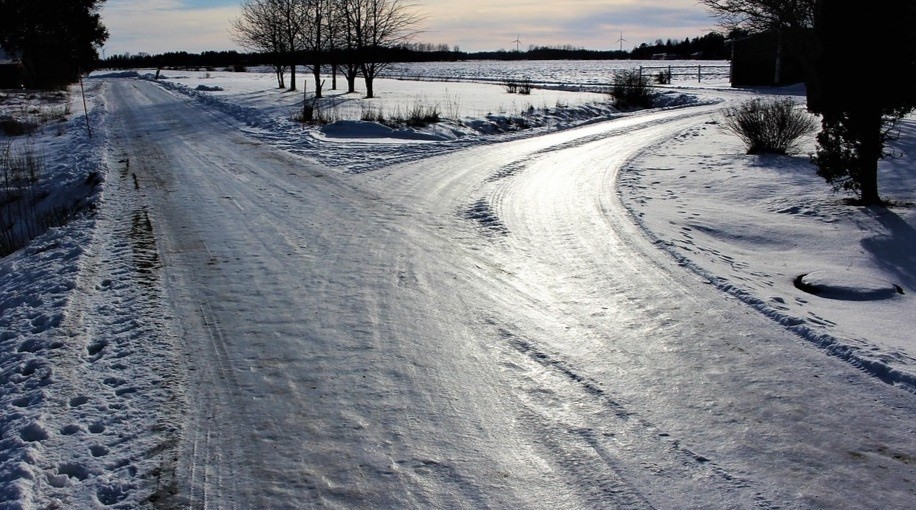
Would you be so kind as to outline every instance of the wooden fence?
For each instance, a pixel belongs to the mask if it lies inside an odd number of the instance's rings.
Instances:
[[[727,65],[701,65],[691,66],[680,65],[678,66],[670,65],[668,66],[640,66],[639,71],[641,78],[645,77],[655,81],[661,85],[666,76],[669,82],[677,78],[692,79],[696,78],[697,82],[702,82],[704,78],[730,78],[731,74],[731,66]],[[660,76],[663,80],[658,80]]]

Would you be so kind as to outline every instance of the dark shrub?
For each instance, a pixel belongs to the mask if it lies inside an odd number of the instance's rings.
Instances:
[[[621,110],[626,110],[652,107],[655,94],[651,92],[649,87],[648,78],[642,75],[638,69],[630,69],[615,72],[611,93],[614,99],[614,106]]]
[[[32,122],[18,120],[12,117],[6,116],[0,116],[0,130],[7,136],[12,137],[30,134],[37,130],[38,126],[36,123]]]
[[[738,136],[746,145],[748,154],[786,154],[797,152],[797,143],[803,137],[813,133],[818,129],[814,117],[798,106],[792,99],[754,99],[746,101],[737,106],[726,109],[723,124],[725,128]]]

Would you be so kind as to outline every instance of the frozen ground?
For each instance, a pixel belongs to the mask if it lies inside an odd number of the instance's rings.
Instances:
[[[48,232],[0,262],[0,508],[135,508],[147,506],[217,508],[909,508],[914,495],[914,254],[913,122],[905,123],[898,144],[905,156],[882,164],[882,186],[897,207],[869,210],[847,206],[815,175],[805,157],[751,158],[717,123],[720,106],[760,93],[696,87],[674,91],[668,107],[647,112],[617,113],[597,95],[547,90],[522,99],[495,85],[382,80],[371,106],[395,110],[422,101],[461,121],[428,129],[387,131],[343,117],[364,109],[365,101],[341,96],[333,128],[305,128],[291,120],[302,97],[273,89],[270,75],[213,72],[175,76],[158,83],[129,77],[88,80],[91,140],[77,95],[71,96],[68,119],[12,143],[46,153],[48,195],[94,204],[94,212]],[[822,294],[797,289],[798,278]],[[527,118],[528,130],[510,119]]]

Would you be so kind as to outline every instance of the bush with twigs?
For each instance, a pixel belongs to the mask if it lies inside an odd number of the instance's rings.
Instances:
[[[15,251],[23,246],[43,229],[42,223],[37,204],[42,197],[39,191],[39,182],[44,170],[43,160],[32,152],[17,153],[12,150],[11,145],[7,145],[0,153],[0,256],[4,256]]]
[[[649,79],[643,75],[638,69],[627,69],[615,72],[612,87],[610,93],[613,98],[615,108],[622,110],[628,110],[652,107],[656,95],[650,90],[649,83]]]
[[[818,127],[814,117],[789,98],[780,99],[752,99],[725,110],[724,115],[723,126],[741,139],[747,147],[747,154],[790,154],[798,151],[798,143],[803,137],[813,134]]]
[[[504,83],[504,87],[508,93],[513,94],[530,95],[533,87],[532,81],[527,78],[521,80],[509,79]]]
[[[32,240],[50,228],[62,226],[66,224],[88,205],[81,199],[63,202],[48,199],[50,192],[45,188],[49,177],[43,156],[30,149],[22,150],[14,150],[9,142],[0,152],[0,257],[6,256],[25,246]],[[82,183],[74,183],[75,186],[84,186],[89,190],[101,183],[102,177],[96,172],[91,172]]]
[[[667,85],[671,83],[672,79],[672,71],[669,69],[660,71],[656,74],[655,79],[656,83],[662,85]]]

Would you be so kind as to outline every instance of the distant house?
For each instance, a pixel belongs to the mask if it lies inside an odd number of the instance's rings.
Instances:
[[[21,65],[0,48],[0,89],[20,88],[22,82]]]
[[[793,84],[804,81],[803,70],[799,59],[786,50],[780,41],[779,34],[775,31],[751,35],[743,38],[727,41],[732,44],[731,73],[731,83],[733,87],[762,86],[777,86]]]

